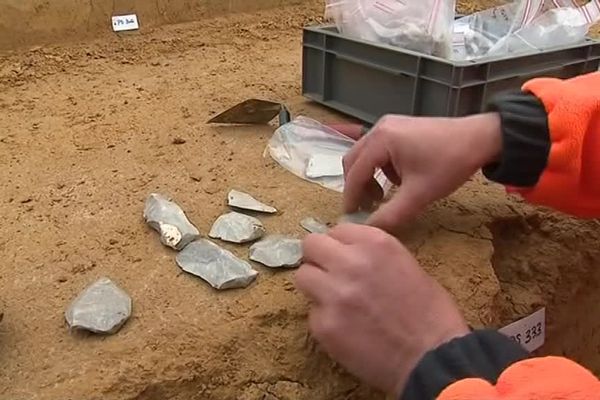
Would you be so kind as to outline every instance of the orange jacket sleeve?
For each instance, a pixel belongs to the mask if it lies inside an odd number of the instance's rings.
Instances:
[[[454,339],[426,353],[413,370],[399,400],[600,400],[600,382],[593,374],[574,362],[564,358],[556,357],[530,358],[527,352],[515,341],[494,330],[476,330],[465,336]]]
[[[546,165],[536,185],[530,188],[516,190],[529,202],[547,206],[580,217],[600,217],[600,73],[594,73],[566,80],[544,78],[531,80],[524,85],[523,90],[536,96],[543,104],[547,114],[550,144]]]
[[[564,358],[551,357],[535,358],[517,362],[504,371],[495,385],[481,379],[464,379],[449,386],[439,395],[438,400],[591,400],[600,400],[600,381],[591,373],[577,364]]]

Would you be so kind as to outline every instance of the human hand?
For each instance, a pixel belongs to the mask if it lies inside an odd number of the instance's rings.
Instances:
[[[344,158],[345,185],[344,194],[344,209],[349,214],[361,208],[370,209],[376,201],[383,199],[383,191],[372,176],[379,167],[391,182],[399,187],[392,199],[380,207],[366,223],[390,231],[421,211],[432,202],[450,194],[461,186],[481,167],[495,160],[500,155],[502,143],[499,114],[490,113],[464,118],[419,118],[390,115],[382,118],[367,135],[358,142]]]
[[[370,129],[364,125],[353,123],[333,123],[331,124],[327,124],[327,126],[348,137],[358,141],[361,137],[365,135]]]
[[[469,330],[460,312],[447,292],[421,268],[413,256],[397,239],[374,227],[347,224],[336,226],[326,233],[309,235],[303,242],[304,262],[296,273],[296,287],[312,301],[309,319],[309,330],[326,352],[349,371],[366,382],[386,392],[397,396],[401,394],[411,372],[425,353],[454,338],[468,334]]]

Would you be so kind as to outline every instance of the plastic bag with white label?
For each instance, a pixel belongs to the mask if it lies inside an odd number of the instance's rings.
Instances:
[[[452,49],[452,28],[455,12],[455,0],[326,0],[326,18],[333,19],[340,33],[362,39],[391,45],[418,52],[441,57],[449,57]]]
[[[470,60],[486,57],[494,57],[518,53],[534,52],[556,47],[571,45],[584,40],[591,25],[600,20],[600,0],[592,0],[584,6],[578,6],[573,0],[517,0],[458,19],[454,24],[453,45],[453,60]]]
[[[286,169],[301,178],[310,181],[339,192],[343,192],[344,184],[344,174],[342,161],[344,156],[356,142],[352,139],[329,127],[309,118],[299,116],[291,122],[281,126],[276,130],[269,142],[266,150],[274,160]],[[380,185],[386,192],[391,188],[391,184],[382,172],[378,171],[375,176]]]

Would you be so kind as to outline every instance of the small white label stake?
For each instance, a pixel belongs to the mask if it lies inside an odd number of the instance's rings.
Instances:
[[[120,31],[137,30],[139,29],[139,25],[138,18],[136,14],[132,14],[128,15],[113,16],[112,21],[113,31],[118,32]]]
[[[532,352],[540,347],[544,344],[546,327],[545,322],[545,308],[543,308],[530,315],[507,326],[499,330],[499,332],[507,336],[524,347],[527,351]]]

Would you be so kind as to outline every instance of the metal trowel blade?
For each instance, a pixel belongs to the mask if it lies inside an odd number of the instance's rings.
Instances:
[[[266,124],[279,115],[282,108],[282,104],[264,100],[254,99],[250,99],[234,106],[209,120],[208,123],[235,124]]]

